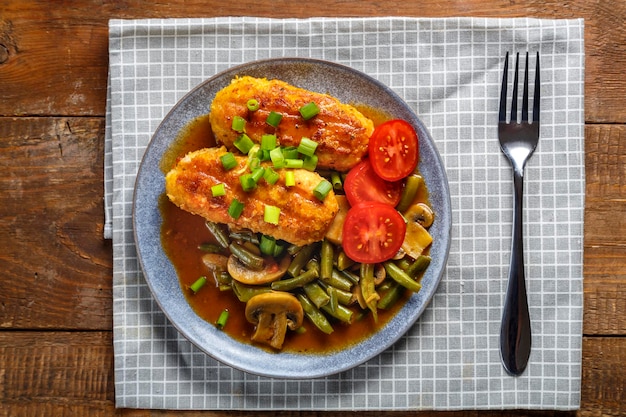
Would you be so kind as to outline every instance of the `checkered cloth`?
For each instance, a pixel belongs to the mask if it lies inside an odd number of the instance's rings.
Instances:
[[[577,409],[580,401],[583,283],[582,260],[584,193],[584,24],[582,20],[556,20],[461,18],[433,19],[397,18],[356,18],[266,19],[232,18],[110,21],[110,81],[106,123],[105,168],[106,236],[113,239],[114,264],[113,303],[116,405],[120,407],[163,408],[171,409],[406,410],[502,409],[506,408]],[[244,62],[282,56],[310,57],[338,62],[360,70],[388,85],[413,108],[430,131],[444,161],[449,179],[454,223],[449,261],[439,289],[426,311],[409,332],[392,347],[366,363],[344,373],[320,379],[291,381],[254,376],[218,363],[185,340],[167,320],[152,297],[139,268],[134,245],[131,216],[135,176],[145,147],[168,110],[190,89],[220,71]],[[512,215],[512,172],[498,145],[496,125],[501,76],[505,52],[540,51],[542,69],[541,140],[525,171],[525,240],[527,280],[534,346],[527,371],[520,377],[509,377],[501,366],[499,354],[499,329],[509,261]]]

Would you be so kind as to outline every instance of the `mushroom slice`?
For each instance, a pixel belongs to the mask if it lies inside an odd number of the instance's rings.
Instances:
[[[232,255],[228,257],[227,270],[234,280],[238,281],[241,283],[251,285],[263,285],[280,279],[286,272],[290,264],[291,260],[290,256],[285,256],[278,262],[271,257],[265,257],[264,267],[260,270],[254,270],[247,268],[236,256]]]
[[[423,203],[418,203],[412,206],[403,214],[409,221],[413,221],[418,223],[425,228],[429,228],[432,224],[434,220],[434,212],[427,204]]]
[[[283,292],[269,292],[256,295],[249,300],[246,304],[245,315],[247,320],[256,325],[255,331],[251,338],[254,342],[266,344],[276,349],[281,349],[284,342],[287,329],[295,330],[302,325],[303,317],[303,310],[301,304],[295,296],[289,293]]]

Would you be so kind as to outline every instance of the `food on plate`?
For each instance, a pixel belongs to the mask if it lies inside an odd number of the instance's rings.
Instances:
[[[274,133],[279,137],[280,145],[297,147],[305,136],[318,144],[316,154],[318,158],[318,167],[346,171],[361,161],[368,151],[369,138],[374,130],[373,122],[351,105],[342,103],[332,96],[309,91],[291,85],[282,81],[244,76],[233,80],[231,84],[217,93],[210,107],[210,121],[217,142],[232,150],[240,132],[231,129],[233,121],[237,116],[245,120],[245,133],[256,143],[260,143],[263,134]],[[276,118],[280,123],[275,123]]]
[[[241,176],[248,172],[247,158],[242,156],[234,156],[237,165],[228,170],[224,169],[221,158],[228,153],[224,147],[198,150],[185,155],[166,176],[166,193],[172,202],[185,210],[201,216],[212,222],[226,224],[234,228],[245,228],[296,244],[303,245],[322,239],[338,210],[338,206],[332,190],[322,202],[314,194],[314,189],[324,179],[316,173],[303,169],[290,170],[294,177],[294,186],[286,186],[286,170],[273,170],[278,176],[277,181],[272,184],[260,179],[252,191],[244,191],[241,185]],[[276,224],[265,220],[265,211],[267,206],[279,208],[278,220]],[[235,200],[243,205],[241,213],[235,218],[229,210]],[[224,194],[214,198],[211,188],[222,183],[224,187]],[[267,162],[260,166],[271,168]]]
[[[421,290],[420,279],[430,263],[429,250],[433,239],[428,231],[436,217],[428,203],[428,191],[417,169],[419,139],[411,125],[401,120],[378,121],[376,129],[363,127],[370,118],[326,95],[309,92],[278,81],[241,77],[218,93],[207,118],[217,141],[210,145],[181,151],[166,176],[167,211],[163,211],[162,245],[174,263],[190,303],[199,314],[233,337],[275,350],[322,352],[356,343],[381,328],[399,310],[410,293]],[[346,154],[344,149],[357,132],[364,135],[355,146],[367,150]],[[344,138],[341,146],[328,145],[326,135]],[[310,102],[316,103],[313,109],[298,110]]]

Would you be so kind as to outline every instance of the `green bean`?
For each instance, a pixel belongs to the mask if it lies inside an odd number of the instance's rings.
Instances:
[[[431,261],[431,257],[427,255],[420,255],[410,266],[406,271],[407,275],[415,279],[416,277],[428,267]]]
[[[236,240],[248,242],[252,243],[258,246],[260,242],[257,234],[251,232],[241,231],[239,232],[231,232],[228,237],[232,240]]]
[[[327,305],[321,306],[321,310],[325,312],[331,316],[336,318],[343,322],[350,324],[352,323],[353,315],[353,311],[344,306],[339,304],[334,311]]]
[[[254,286],[242,284],[237,281],[233,280],[232,285],[233,291],[237,297],[241,302],[246,302],[254,296],[260,294],[270,292],[271,288],[268,286]]]
[[[332,243],[326,240],[324,240],[321,245],[320,260],[320,276],[322,280],[329,279],[331,276],[333,271],[334,249]]]
[[[287,252],[292,256],[293,256],[299,251],[302,249],[302,246],[297,245],[293,244],[289,244],[289,245],[287,248]]]
[[[393,306],[403,295],[406,288],[395,281],[393,281],[388,290],[384,294],[378,302],[377,306],[381,309],[387,309]]]
[[[413,174],[406,178],[405,184],[400,200],[396,207],[397,210],[402,213],[408,209],[411,205],[423,181],[422,176],[415,174]]]
[[[330,278],[326,279],[322,279],[323,282],[327,284],[346,291],[351,291],[353,285],[354,285],[352,281],[342,275],[342,273],[334,269]]]
[[[231,253],[239,259],[247,268],[258,271],[263,269],[264,265],[264,259],[260,256],[253,253],[249,250],[243,246],[233,242],[229,246]]]
[[[329,295],[324,290],[320,285],[315,282],[310,283],[303,286],[304,291],[313,303],[319,308],[329,303],[330,299]]]
[[[354,295],[351,292],[339,289],[328,284],[320,280],[319,283],[329,294],[329,289],[332,288],[336,295],[339,303],[347,306],[353,304],[355,301]]]
[[[218,244],[225,249],[229,247],[230,241],[227,235],[223,229],[221,225],[216,223],[207,221],[205,224],[207,228],[211,233],[215,239]]]
[[[216,280],[218,285],[226,285],[230,286],[232,283],[232,278],[228,272],[226,271],[220,271],[219,273],[215,273],[215,278]]]
[[[299,293],[297,296],[303,308],[305,314],[318,329],[327,334],[331,334],[334,330],[328,320],[306,296]]]
[[[206,242],[198,245],[198,249],[204,252],[211,253],[216,253],[218,254],[223,253],[223,249],[225,249],[220,245],[219,245],[212,243]]]
[[[311,258],[318,245],[315,243],[303,247],[300,251],[297,252],[290,264],[287,271],[291,276],[295,276],[299,275],[301,270],[307,263]]]
[[[326,291],[329,296],[329,304],[328,304],[333,311],[336,310],[339,304],[338,299],[337,289],[335,287],[329,286],[326,289]]]
[[[335,171],[331,172],[331,182],[335,191],[339,191],[343,190],[343,186],[341,177],[339,173]]]
[[[414,292],[418,292],[421,288],[421,284],[410,277],[410,276],[394,263],[390,261],[388,261],[383,264],[389,276],[403,286]]]
[[[360,283],[359,283],[364,301],[373,314],[374,320],[376,323],[378,319],[377,310],[377,303],[380,298],[375,288],[374,275],[374,264],[368,264],[362,263],[360,270]]]
[[[350,282],[354,284],[358,284],[359,283],[360,277],[356,274],[352,272],[347,270],[344,270],[339,272],[339,276],[343,277],[350,281]]]
[[[319,275],[317,270],[313,269],[309,269],[295,277],[290,278],[272,282],[271,285],[271,289],[278,291],[290,291],[296,288],[301,287],[311,282],[316,279]]]

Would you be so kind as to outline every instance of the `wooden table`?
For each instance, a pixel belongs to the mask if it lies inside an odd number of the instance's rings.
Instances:
[[[584,253],[584,327],[581,411],[574,413],[508,411],[507,415],[549,415],[614,416],[626,414],[626,127],[626,1],[529,1],[477,0],[443,1],[371,0],[366,1],[320,0],[313,2],[240,0],[233,2],[207,0],[101,1],[0,0],[0,274],[0,416],[177,416],[245,416],[249,412],[176,412],[114,409],[112,326],[112,242],[103,239],[103,154],[108,55],[108,18],[200,17],[238,15],[277,17],[405,15],[419,17],[467,16],[569,18],[585,17],[586,91],[586,203]],[[260,416],[319,416],[320,412],[255,412]],[[419,414],[407,412],[365,413],[392,417]],[[468,412],[418,413],[422,415],[477,415]],[[352,416],[349,412],[331,412],[329,416]]]

